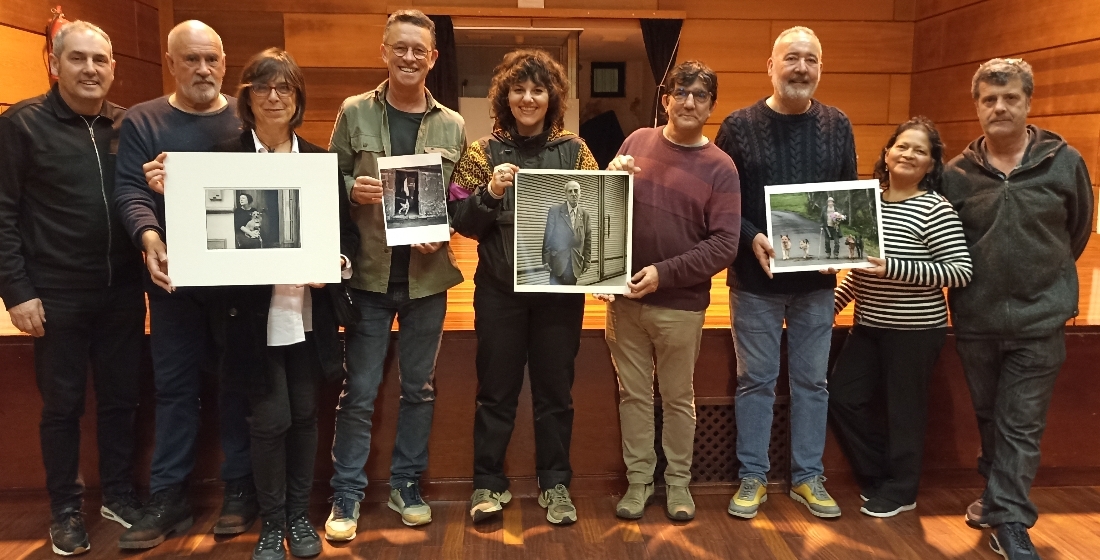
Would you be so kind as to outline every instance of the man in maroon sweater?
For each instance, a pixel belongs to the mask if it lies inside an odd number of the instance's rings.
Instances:
[[[717,98],[717,75],[702,63],[687,61],[672,69],[663,85],[662,103],[670,119],[665,127],[639,129],[627,139],[608,169],[634,172],[634,223],[646,226],[634,228],[632,274],[625,298],[609,297],[605,335],[619,378],[621,431],[629,488],[615,510],[620,518],[639,519],[654,490],[653,476],[656,459],[654,445],[653,380],[658,379],[663,409],[663,448],[668,464],[664,476],[667,489],[667,516],[678,521],[693,519],[695,508],[688,487],[695,429],[693,374],[713,275],[731,264],[736,254],[740,227],[740,191],[737,171],[731,158],[701,134]]]

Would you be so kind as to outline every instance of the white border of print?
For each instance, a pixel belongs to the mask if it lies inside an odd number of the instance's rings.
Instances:
[[[882,210],[879,181],[873,179],[861,180],[769,186],[765,186],[765,200],[767,224],[767,235],[770,243],[776,236],[773,228],[771,210],[771,195],[776,194],[814,192],[823,191],[862,190],[873,190],[875,196],[878,245],[880,249],[880,258],[886,258],[883,240]],[[843,260],[839,260],[826,266],[818,264],[808,265],[790,265],[777,268],[775,264],[776,258],[770,257],[770,265],[772,274],[801,271],[820,271],[828,268],[832,268],[837,270],[851,268],[869,268],[875,266],[868,261],[856,262],[847,262]],[[773,247],[777,252],[779,247]]]
[[[448,223],[400,228],[390,228],[385,217],[386,212],[383,206],[382,211],[383,220],[386,224],[386,237],[388,246],[407,245],[448,241],[450,237],[449,215],[446,219]],[[442,178],[442,158],[438,152],[400,156],[378,157],[377,164],[380,178],[382,169],[410,167],[438,166]],[[443,197],[446,202],[449,187],[446,183],[447,178],[443,177]]]
[[[329,283],[340,282],[339,203],[337,160],[335,154],[283,154],[170,152],[165,162],[165,223],[169,261],[168,273],[174,286],[197,286]],[[207,250],[207,240],[205,195],[208,189],[268,189],[297,188],[300,194],[300,248],[277,248],[254,250]]]
[[[514,291],[519,292],[544,293],[584,293],[625,294],[627,290],[626,284],[631,277],[632,263],[633,203],[633,175],[624,171],[570,170],[537,169],[521,169],[517,174],[514,188],[522,188],[522,178],[523,174],[557,175],[567,177],[582,175],[627,176],[627,202],[625,260],[625,271],[623,286],[593,285],[535,285],[518,283],[518,271],[514,262],[512,266]],[[513,227],[513,248],[518,247],[518,237],[519,227]]]

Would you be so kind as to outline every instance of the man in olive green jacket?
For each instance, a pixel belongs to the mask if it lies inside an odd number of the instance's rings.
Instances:
[[[428,442],[434,407],[434,371],[446,309],[446,291],[463,280],[447,242],[387,247],[383,213],[383,189],[377,166],[378,157],[433,153],[441,154],[446,186],[465,145],[464,123],[460,115],[435,101],[425,87],[426,76],[437,58],[433,23],[419,11],[399,11],[390,16],[385,28],[380,52],[389,69],[389,79],[370,92],[348,98],[342,105],[329,147],[335,154],[352,203],[351,214],[361,233],[361,243],[350,285],[352,297],[363,313],[362,322],[347,332],[347,376],[338,405],[332,455],[334,464],[332,509],[326,525],[326,539],[344,542],[355,538],[359,507],[367,482],[364,468],[369,454],[371,422],[395,315],[399,321],[399,359],[402,390],[391,468],[389,507],[400,514],[405,525],[421,525],[431,521],[431,510],[419,493],[419,477],[427,466]]]

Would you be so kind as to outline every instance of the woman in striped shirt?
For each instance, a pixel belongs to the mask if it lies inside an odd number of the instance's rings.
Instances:
[[[973,272],[959,217],[948,201],[933,191],[942,176],[944,146],[932,122],[924,117],[916,117],[900,125],[885,146],[873,174],[882,184],[882,223],[886,259],[868,257],[874,268],[853,269],[835,290],[835,310],[838,314],[850,301],[855,300],[854,325],[837,360],[829,382],[831,415],[839,438],[861,488],[862,514],[886,518],[915,508],[927,416],[928,385],[932,370],[946,337],[947,309],[943,288],[965,286]]]

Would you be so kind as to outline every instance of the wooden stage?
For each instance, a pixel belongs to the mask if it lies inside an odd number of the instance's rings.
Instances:
[[[432,501],[434,522],[421,528],[404,527],[396,514],[379,502],[363,504],[356,540],[336,547],[326,542],[320,558],[399,560],[487,560],[521,558],[528,560],[639,560],[643,559],[850,560],[872,558],[916,560],[951,559],[991,560],[998,557],[988,547],[988,531],[971,530],[963,521],[963,510],[978,492],[973,489],[926,489],[920,493],[917,509],[890,519],[874,519],[859,513],[855,488],[838,484],[831,486],[845,512],[840,519],[827,521],[812,517],[803,506],[781,494],[772,494],[754,520],[734,519],[725,512],[729,494],[696,495],[697,518],[689,523],[672,523],[664,515],[660,499],[647,508],[645,517],[637,522],[618,520],[612,512],[617,496],[577,498],[579,521],[574,526],[551,527],[534,497],[519,499],[506,507],[501,518],[475,526],[469,522],[464,501]],[[1097,558],[1100,545],[1099,487],[1038,488],[1033,496],[1043,514],[1030,536],[1045,560],[1087,560]],[[258,539],[258,525],[245,534],[225,540],[210,533],[218,511],[213,498],[196,507],[196,523],[186,536],[172,538],[145,553],[121,553],[115,544],[123,528],[100,517],[92,507],[86,521],[93,548],[85,559],[166,559],[171,558],[246,559]],[[41,507],[45,496],[21,496],[0,498],[0,557],[12,560],[57,559],[50,550],[47,534],[48,516]],[[321,531],[327,512],[327,504],[316,500],[311,519]]]

